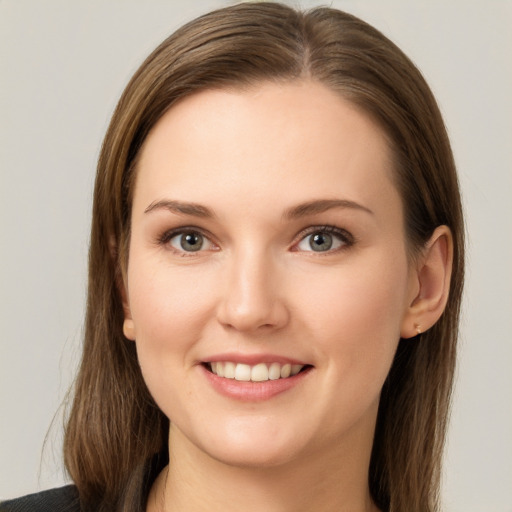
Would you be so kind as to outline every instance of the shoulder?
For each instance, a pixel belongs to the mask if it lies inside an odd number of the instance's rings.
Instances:
[[[70,485],[62,487],[48,490],[0,503],[0,512],[80,512],[80,507],[77,489],[74,485]]]

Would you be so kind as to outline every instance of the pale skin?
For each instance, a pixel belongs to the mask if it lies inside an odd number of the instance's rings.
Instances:
[[[123,292],[125,307],[124,335],[135,342],[143,376],[158,406],[172,420],[169,438],[170,463],[152,486],[147,511],[271,511],[365,512],[377,510],[369,495],[367,475],[380,393],[400,338],[410,338],[434,325],[446,305],[451,268],[452,244],[449,228],[439,226],[428,243],[413,259],[408,253],[401,199],[392,179],[391,152],[383,132],[370,118],[321,84],[309,80],[281,84],[265,83],[247,90],[204,91],[187,98],[165,114],[149,134],[139,158],[134,194],[128,267]],[[210,361],[249,357],[251,362],[292,359],[305,365],[288,389],[263,399],[219,392],[227,379],[212,374]],[[263,390],[270,389],[270,381],[256,384]],[[255,384],[244,382],[241,390]]]

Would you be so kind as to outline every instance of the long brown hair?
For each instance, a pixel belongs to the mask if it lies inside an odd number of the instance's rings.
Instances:
[[[422,247],[438,225],[449,225],[454,237],[454,262],[450,294],[444,314],[433,328],[411,340],[400,340],[396,356],[382,392],[369,474],[369,488],[375,503],[385,512],[437,511],[441,461],[454,371],[459,314],[463,277],[463,221],[455,166],[443,121],[433,95],[416,67],[392,42],[368,24],[348,14],[329,8],[318,8],[304,13],[276,3],[245,3],[218,10],[190,22],[164,41],[144,62],[129,83],[120,100],[104,140],[97,169],[90,248],[88,296],[83,355],[65,437],[65,464],[79,491],[85,509],[134,511],[143,509],[151,480],[167,461],[168,420],[158,409],[142,380],[134,345],[122,335],[123,311],[119,287],[127,264],[131,206],[136,160],[144,140],[159,118],[177,101],[199,90],[226,87],[241,87],[267,81],[288,81],[306,78],[317,80],[358,106],[378,122],[390,140],[394,156],[396,184],[403,200],[408,244],[413,251]]]

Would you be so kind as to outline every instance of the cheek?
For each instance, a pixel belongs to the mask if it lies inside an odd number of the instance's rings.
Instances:
[[[405,259],[390,256],[365,261],[361,260],[358,265],[351,265],[323,277],[317,275],[308,293],[302,296],[300,300],[308,317],[308,323],[317,335],[317,346],[321,352],[331,355],[341,373],[357,367],[363,371],[376,372],[385,378],[393,357],[399,339],[407,289],[407,265]]]
[[[134,260],[128,275],[129,285],[130,308],[135,327],[136,339],[157,345],[161,343],[167,345],[171,339],[174,345],[193,336],[194,329],[200,329],[202,319],[206,317],[206,312],[210,309],[211,295],[211,274],[200,270],[192,271],[187,268],[170,271],[167,265],[157,262],[149,262],[145,264]],[[184,330],[188,335],[183,338]]]
[[[128,272],[130,310],[134,326],[135,341],[139,360],[145,380],[152,394],[156,397],[160,384],[168,380],[169,375],[173,375],[182,370],[186,349],[199,335],[197,316],[198,307],[191,309],[190,304],[198,304],[198,294],[196,285],[179,279],[179,275],[174,279],[170,279],[169,272],[164,272],[160,265],[146,263],[135,256],[131,260]]]
[[[184,391],[189,389],[189,383],[194,365],[194,347],[204,332],[204,326],[208,319],[211,300],[205,292],[205,276],[187,272],[170,272],[167,265],[158,264],[154,261],[146,262],[133,256],[128,274],[130,309],[134,324],[136,349],[144,380],[151,394],[161,409],[169,418],[186,414],[184,406]]]
[[[334,435],[339,435],[340,425],[344,425],[342,430],[366,418],[370,423],[374,421],[382,388],[392,363],[400,337],[400,323],[402,316],[407,279],[406,274],[407,266],[391,260],[381,260],[370,265],[352,266],[322,280],[317,276],[313,292],[302,298],[307,305],[303,315],[308,315],[305,324],[314,342],[316,359],[322,371],[325,393],[316,398],[328,414],[324,419],[325,427]]]

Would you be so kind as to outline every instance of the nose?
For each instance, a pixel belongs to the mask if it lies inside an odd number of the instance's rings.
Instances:
[[[260,332],[264,330],[280,329],[286,325],[289,320],[289,313],[280,283],[283,277],[276,262],[274,262],[272,256],[259,251],[257,253],[249,248],[242,253],[236,256],[227,263],[225,286],[223,288],[223,295],[219,303],[217,315],[219,322],[224,326],[242,332]]]

